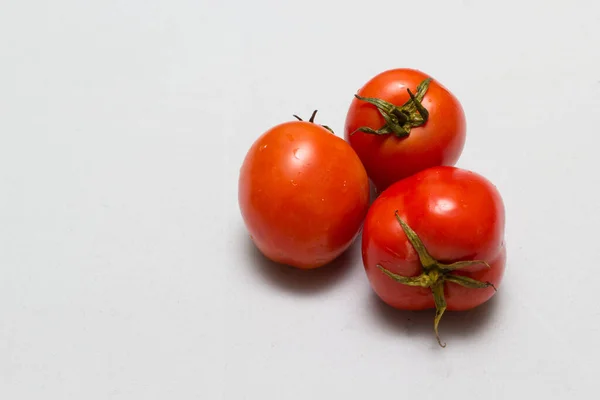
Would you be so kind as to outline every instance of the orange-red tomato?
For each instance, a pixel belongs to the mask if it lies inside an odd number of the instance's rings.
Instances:
[[[445,309],[452,310],[467,310],[482,304],[492,297],[502,278],[505,269],[506,253],[504,238],[505,211],[502,199],[495,186],[479,174],[449,166],[441,166],[425,170],[393,184],[374,201],[365,219],[362,240],[362,252],[365,269],[373,289],[382,300],[395,308],[413,310],[437,308],[435,329]],[[416,236],[416,242],[411,241],[410,231]]]
[[[398,180],[430,167],[455,164],[463,150],[466,132],[465,116],[461,105],[454,95],[438,82],[423,72],[410,69],[392,69],[384,72],[374,77],[361,88],[351,104],[346,118],[345,137],[357,153],[365,166],[369,177],[380,192]],[[412,100],[408,90],[413,93],[416,99]]]
[[[276,262],[306,269],[319,267],[330,262],[347,249],[356,238],[361,227],[369,205],[369,184],[366,172],[358,157],[348,143],[323,127],[311,122],[293,121],[275,126],[257,139],[247,154],[240,171],[238,198],[243,219],[254,243],[265,256]]]

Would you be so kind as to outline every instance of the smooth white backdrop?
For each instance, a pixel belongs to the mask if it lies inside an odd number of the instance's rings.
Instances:
[[[5,0],[0,7],[0,399],[11,399],[398,399],[407,398],[506,399],[522,396],[555,399],[595,399],[600,361],[600,304],[598,300],[598,158],[600,113],[600,9],[596,1],[383,1],[281,1],[131,0],[79,1]],[[319,108],[319,119],[341,135],[346,111],[354,92],[377,72],[396,67],[416,67],[436,77],[459,97],[468,117],[468,139],[459,166],[478,171],[499,186],[507,209],[508,264],[505,279],[495,300],[471,312],[446,315],[440,329],[448,347],[439,348],[431,331],[432,313],[399,313],[381,304],[371,291],[363,271],[357,245],[331,268],[304,273],[265,262],[248,241],[237,206],[237,172],[247,149],[260,134],[273,125]]]

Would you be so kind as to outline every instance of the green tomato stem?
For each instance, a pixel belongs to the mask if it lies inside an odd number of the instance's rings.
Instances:
[[[417,287],[430,288],[433,296],[436,309],[434,321],[434,331],[438,342],[441,347],[445,347],[447,345],[441,341],[439,333],[439,324],[447,306],[444,293],[445,283],[450,282],[469,288],[478,289],[482,289],[490,287],[496,289],[492,283],[479,281],[462,275],[457,275],[452,272],[456,270],[478,264],[483,265],[490,269],[490,264],[482,260],[474,260],[458,261],[454,263],[448,264],[441,263],[431,256],[417,234],[400,217],[397,210],[395,216],[402,228],[409,241],[419,256],[419,260],[422,268],[422,272],[419,276],[407,277],[393,273],[382,266],[378,264],[377,267],[386,275],[395,281],[408,286]]]
[[[367,134],[384,135],[392,134],[399,138],[401,138],[409,136],[411,129],[417,127],[424,125],[428,120],[429,116],[429,112],[422,104],[422,102],[431,82],[431,78],[427,78],[418,85],[416,94],[413,94],[411,90],[406,88],[410,98],[404,105],[398,106],[378,98],[364,97],[354,94],[358,100],[364,101],[375,106],[385,121],[385,123],[380,129],[375,129],[368,127],[361,127],[351,133],[353,134],[359,131]]]

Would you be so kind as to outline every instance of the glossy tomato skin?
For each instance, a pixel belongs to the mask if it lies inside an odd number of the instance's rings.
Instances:
[[[240,170],[238,190],[239,205],[246,226],[254,243],[265,256],[276,262],[304,269],[316,268],[329,263],[347,249],[356,238],[364,220],[369,204],[369,184],[367,174],[358,157],[347,142],[320,126],[309,122],[292,121],[276,126],[259,137],[249,150]]]
[[[395,211],[417,234],[431,255],[439,261],[448,263],[466,260],[482,260],[487,262],[491,268],[480,265],[454,273],[467,276],[482,282],[490,282],[498,289],[505,269],[506,253],[504,237],[505,209],[499,192],[487,179],[473,172],[448,166],[441,166],[425,170],[392,185],[378,197],[372,205],[365,220],[362,239],[362,253],[365,269],[373,290],[384,302],[398,309],[415,310],[436,308],[430,288],[412,287],[396,283],[375,266],[379,264],[393,273],[404,276],[417,276],[423,271],[415,251],[395,217]],[[495,294],[493,287],[482,289],[466,288],[451,282],[445,282],[445,297],[449,310],[468,310],[483,303]]]
[[[462,106],[454,95],[433,78],[421,104],[429,111],[429,119],[424,125],[410,129],[409,137],[399,138],[393,135],[376,135],[355,131],[361,127],[367,127],[377,130],[384,125],[385,121],[375,106],[354,98],[347,114],[344,133],[346,139],[358,154],[366,169],[369,177],[380,192],[395,182],[427,168],[442,165],[454,165],[461,154],[465,143],[466,129],[465,115]],[[399,107],[410,99],[407,88],[414,92],[419,84],[430,76],[420,71],[411,69],[392,69],[384,72],[374,77],[356,93],[361,96],[379,98]]]

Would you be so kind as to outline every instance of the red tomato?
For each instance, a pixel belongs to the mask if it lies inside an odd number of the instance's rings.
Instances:
[[[501,280],[505,269],[506,251],[504,241],[505,210],[500,194],[490,182],[476,173],[448,166],[439,166],[422,171],[392,185],[374,201],[365,219],[362,240],[362,252],[365,269],[373,289],[384,302],[398,309],[415,310],[437,308],[434,329],[439,342],[438,328],[439,320],[445,310],[467,310],[482,304],[492,297]]]
[[[466,130],[465,116],[461,105],[454,95],[438,82],[420,71],[409,69],[396,69],[386,71],[376,76],[363,86],[353,100],[348,111],[345,127],[345,137],[358,154],[366,169],[369,177],[380,192],[395,182],[427,168],[442,165],[454,165],[462,152],[464,146]],[[408,91],[414,94],[414,101]]]
[[[281,124],[267,131],[253,144],[246,156],[240,171],[238,198],[243,219],[254,243],[265,256],[274,261],[305,269],[314,268],[327,264],[348,248],[357,236],[369,206],[369,184],[367,174],[358,157],[347,142],[333,134],[324,127],[312,123],[314,113],[310,122],[296,121]]]

